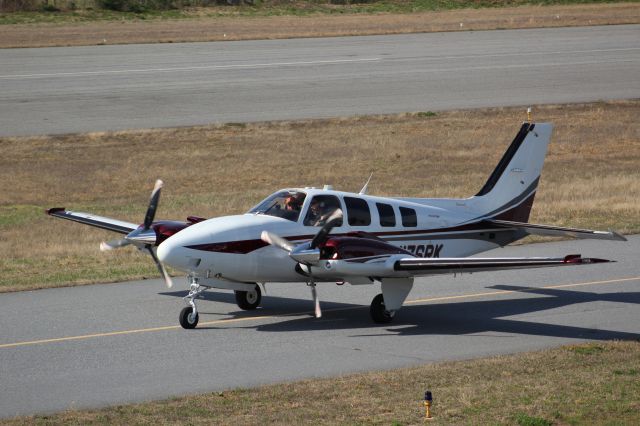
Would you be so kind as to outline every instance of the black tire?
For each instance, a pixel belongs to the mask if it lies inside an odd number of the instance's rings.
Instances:
[[[182,309],[179,316],[179,321],[181,326],[185,329],[193,329],[198,325],[199,315],[196,311],[195,318],[190,318],[193,311],[193,307],[189,306]]]
[[[258,285],[255,285],[254,290],[250,291],[234,291],[235,295],[236,302],[239,308],[243,310],[254,310],[260,305],[261,299],[261,291]]]
[[[383,294],[377,294],[372,301],[370,307],[370,313],[371,317],[375,323],[381,324],[385,324],[390,323],[393,319],[393,313],[387,311],[384,303]]]

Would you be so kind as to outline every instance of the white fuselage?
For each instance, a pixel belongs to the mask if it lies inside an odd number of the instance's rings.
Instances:
[[[438,200],[439,207],[427,204],[428,199],[420,203],[407,200],[372,196],[328,190],[308,189],[285,190],[304,195],[304,201],[295,220],[254,211],[247,214],[215,218],[197,223],[177,233],[159,245],[157,253],[162,262],[194,276],[242,282],[280,282],[303,281],[303,277],[295,270],[296,262],[284,251],[264,243],[261,239],[261,233],[265,230],[279,235],[296,244],[311,240],[321,228],[306,223],[312,201],[316,196],[333,197],[339,202],[344,215],[343,225],[333,228],[331,235],[343,235],[355,232],[364,232],[375,235],[394,245],[404,248],[418,257],[464,257],[503,245],[514,240],[510,231],[503,232],[464,225],[478,218],[479,214],[470,210],[465,200]]]

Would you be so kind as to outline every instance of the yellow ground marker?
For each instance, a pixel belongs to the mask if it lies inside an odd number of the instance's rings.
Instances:
[[[586,282],[554,285],[541,287],[527,287],[516,290],[508,290],[440,297],[411,300],[405,302],[405,304],[413,304],[475,298],[516,293],[527,290],[533,290],[567,288],[594,285],[604,285],[631,281],[640,280],[640,276],[608,280]],[[91,339],[92,338],[116,336],[150,332],[154,332],[181,329],[179,325],[109,332],[75,336],[27,341],[4,344],[0,344],[0,349],[11,348],[33,345]],[[199,326],[221,325],[240,322],[253,321],[283,317],[292,317],[306,315],[310,313],[306,311],[302,312],[268,315],[262,315],[239,318],[233,318],[204,322],[199,323]],[[338,308],[324,310],[326,312],[331,312],[351,310],[368,308],[368,306],[354,306],[350,307]]]

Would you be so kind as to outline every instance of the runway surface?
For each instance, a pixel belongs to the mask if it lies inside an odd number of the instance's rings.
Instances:
[[[212,123],[310,118],[478,107],[591,101],[640,97],[640,25],[442,33],[357,37],[175,44],[127,45],[0,50],[0,136],[100,131],[134,128],[181,126]]]
[[[253,313],[238,311],[231,292],[210,292],[199,304],[201,319],[197,330],[181,330],[176,321],[186,291],[166,291],[159,280],[0,294],[0,417],[163,398],[178,395],[378,369],[388,369],[444,360],[462,359],[526,351],[589,340],[640,338],[640,269],[637,258],[640,248],[640,236],[631,236],[629,242],[573,241],[529,245],[497,250],[484,255],[562,255],[572,253],[616,259],[616,263],[419,279],[402,310],[391,325],[374,326],[368,316],[368,303],[379,290],[379,285],[357,286],[326,284],[319,286],[324,312],[322,319],[313,319],[310,293],[304,284],[268,284],[262,307]]]

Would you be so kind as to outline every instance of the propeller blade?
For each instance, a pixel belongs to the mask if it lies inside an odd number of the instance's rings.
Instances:
[[[131,244],[131,242],[125,239],[117,239],[119,240],[114,240],[103,242],[100,243],[100,250],[104,252],[107,251],[113,250],[121,247],[126,246]]]
[[[290,253],[296,246],[287,240],[273,233],[267,231],[263,231],[261,235],[262,241],[282,249]]]
[[[173,287],[173,283],[163,264],[160,261],[151,247],[152,246],[147,246],[147,250],[153,259],[158,269],[165,281],[167,288],[171,288]]]
[[[341,209],[338,209],[332,213],[332,214],[327,220],[327,221],[311,242],[310,246],[311,250],[316,248],[327,240],[328,236],[332,229],[340,223],[343,219],[343,215]]]
[[[145,230],[149,229],[152,223],[155,216],[159,201],[161,190],[163,186],[163,180],[158,179],[155,184],[154,188],[152,192],[149,204],[148,209],[145,216],[144,223],[144,228]]]
[[[315,308],[315,317],[317,318],[321,318],[322,316],[321,308],[320,307],[320,303],[315,283],[312,282],[311,286],[312,296],[314,302]]]

